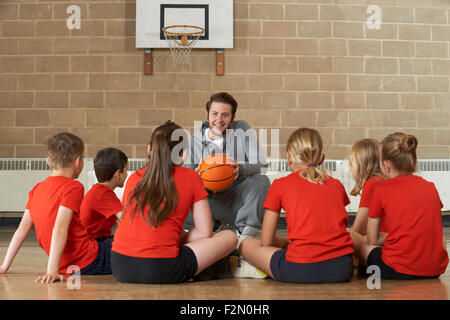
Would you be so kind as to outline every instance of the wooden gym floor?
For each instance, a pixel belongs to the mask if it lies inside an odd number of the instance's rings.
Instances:
[[[66,283],[40,284],[33,283],[37,276],[44,274],[46,270],[47,256],[37,243],[34,231],[28,237],[13,263],[7,275],[0,275],[0,300],[79,300],[117,300],[140,299],[152,300],[275,300],[373,300],[395,299],[410,300],[449,300],[450,294],[450,267],[439,279],[427,280],[399,281],[381,280],[381,289],[367,289],[367,280],[358,278],[356,272],[351,282],[338,284],[291,284],[279,283],[270,279],[233,279],[217,280],[170,285],[123,284],[116,281],[112,275],[98,276],[82,276],[80,289],[68,289]],[[14,227],[0,227],[0,261],[2,261],[8,245],[14,231]],[[444,233],[447,240],[447,250],[450,250],[450,228],[445,228]],[[286,230],[279,230],[278,235],[285,235]]]

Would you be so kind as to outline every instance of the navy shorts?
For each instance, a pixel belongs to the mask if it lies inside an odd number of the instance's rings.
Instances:
[[[197,259],[192,249],[187,246],[180,246],[179,251],[179,256],[175,258],[140,258],[123,255],[113,251],[111,255],[112,267],[112,272],[117,281],[127,283],[165,284],[174,283],[182,283],[191,279],[196,273],[198,266]]]
[[[422,276],[410,275],[396,272],[395,270],[386,264],[384,262],[381,257],[382,253],[382,247],[377,247],[372,249],[368,256],[367,261],[367,265],[369,266],[373,265],[377,265],[380,269],[382,279],[404,280],[425,279],[431,279],[439,277],[439,275],[435,276]]]
[[[301,283],[326,283],[349,282],[353,275],[353,266],[352,255],[350,254],[324,261],[313,263],[297,263],[286,261],[286,250],[277,250],[272,256],[270,263],[271,271],[275,279],[280,282]]]
[[[80,270],[80,275],[99,275],[110,274],[112,273],[111,266],[111,252],[113,237],[107,237],[105,238],[97,239],[98,247],[98,254],[97,259],[92,262],[91,264]]]

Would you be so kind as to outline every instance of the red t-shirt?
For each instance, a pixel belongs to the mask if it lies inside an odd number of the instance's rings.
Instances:
[[[362,192],[359,205],[359,208],[363,207],[368,208],[370,204],[373,193],[376,187],[380,185],[384,180],[384,179],[378,176],[373,176],[364,183]]]
[[[95,239],[88,235],[87,231],[81,222],[79,216],[80,206],[84,193],[84,186],[79,182],[72,179],[60,176],[50,176],[43,181],[37,184],[29,193],[29,199],[26,207],[29,211],[34,225],[38,242],[45,252],[49,255],[51,244],[52,234],[59,207],[63,206],[73,211],[74,215],[69,226],[66,245],[61,258],[59,272],[62,274],[66,273],[66,268],[71,265],[76,265],[81,269],[89,265],[97,258],[98,252],[98,245]]]
[[[263,206],[264,208],[279,212],[284,208],[286,217],[288,234],[287,239],[291,240],[286,252],[286,261],[301,263],[313,263],[327,260],[353,253],[353,243],[346,229],[348,222],[348,215],[345,208],[350,202],[343,186],[339,181],[331,177],[321,184],[315,184],[303,178],[296,172],[274,181],[270,187]]]
[[[381,177],[377,176],[373,176],[365,182],[363,188],[360,200],[359,207],[369,208],[371,200],[373,196],[373,193],[377,186],[381,185],[381,183],[385,180]],[[387,233],[388,231],[386,225],[382,219],[380,230],[380,232]]]
[[[117,219],[115,215],[121,211],[122,211],[122,204],[114,192],[108,187],[98,183],[92,186],[88,193],[84,197],[80,209],[80,218],[83,224],[94,238],[106,237],[111,236],[111,230]]]
[[[130,216],[134,206],[132,205],[128,206],[123,216],[122,221],[115,232],[112,250],[120,254],[133,257],[148,258],[174,258],[179,256],[180,237],[183,230],[183,224],[186,219],[192,204],[207,197],[208,195],[204,188],[201,180],[198,174],[193,170],[181,167],[175,167],[173,174],[178,194],[178,201],[174,210],[165,221],[154,229],[142,218],[141,214],[138,210],[132,220]],[[134,187],[142,178],[146,170],[145,168],[132,174],[127,181],[123,196],[123,203],[126,203]]]
[[[384,182],[375,190],[369,210],[369,216],[376,218],[382,217],[386,224],[389,231],[382,249],[382,260],[397,272],[410,275],[429,276],[436,276],[445,272],[448,262],[447,252],[443,245],[443,230],[441,216],[442,203],[434,184],[418,176],[412,175],[401,175]]]

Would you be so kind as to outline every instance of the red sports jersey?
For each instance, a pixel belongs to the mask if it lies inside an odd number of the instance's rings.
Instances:
[[[339,181],[331,177],[321,184],[311,182],[303,178],[296,172],[274,181],[270,187],[263,207],[278,212],[283,208],[286,215],[288,238],[291,242],[287,248],[286,261],[301,263],[313,263],[323,261],[353,253],[353,243],[346,229],[348,222],[348,215],[345,208],[350,202],[343,186]]]
[[[68,230],[67,242],[60,261],[59,272],[62,274],[66,273],[66,268],[71,265],[76,265],[81,269],[89,265],[97,258],[98,252],[98,245],[94,238],[88,235],[87,231],[81,222],[79,217],[80,205],[83,198],[84,188],[80,182],[72,179],[60,176],[50,176],[42,182],[37,184],[29,193],[29,199],[26,207],[29,211],[34,225],[38,242],[45,252],[49,255],[51,243],[52,233],[59,207],[63,206],[73,211],[74,214]]]
[[[384,179],[378,176],[373,176],[364,183],[359,205],[360,209],[362,207],[369,208],[369,207],[373,193],[376,187],[380,185],[384,180]]]
[[[360,200],[359,207],[369,208],[371,200],[372,199],[374,190],[385,180],[381,177],[377,176],[373,176],[365,182],[363,188]],[[381,225],[380,232],[386,233],[389,231],[388,230],[385,224],[382,219]]]
[[[138,210],[132,220],[130,212],[134,209],[133,204],[127,207],[122,220],[115,233],[112,250],[116,252],[127,256],[145,258],[174,258],[179,256],[180,237],[183,230],[183,225],[192,206],[192,204],[207,197],[208,195],[204,188],[201,180],[198,174],[194,171],[190,169],[181,167],[175,167],[173,174],[178,195],[178,201],[174,210],[164,222],[155,228],[151,227],[142,217]],[[128,179],[123,196],[123,201],[125,204],[134,187],[142,178],[147,169],[142,169],[132,174]]]
[[[92,186],[88,193],[84,197],[80,209],[80,219],[89,232],[95,239],[111,236],[111,230],[117,219],[115,215],[121,211],[122,211],[122,204],[113,191],[108,187],[98,183]]]
[[[410,275],[427,276],[436,276],[445,272],[448,262],[447,252],[443,245],[443,232],[441,216],[441,210],[443,206],[440,200],[439,195],[433,183],[429,182],[418,176],[412,175],[401,175],[384,182],[375,190],[369,210],[369,216],[376,218],[382,217],[389,231],[382,249],[382,260],[397,272]]]

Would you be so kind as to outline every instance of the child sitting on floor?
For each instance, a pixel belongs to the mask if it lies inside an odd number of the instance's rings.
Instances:
[[[402,280],[434,278],[445,272],[449,260],[444,239],[441,215],[442,203],[434,184],[414,174],[417,162],[416,151],[418,142],[415,136],[398,132],[389,135],[382,140],[381,159],[381,168],[387,180],[374,190],[368,213],[367,238],[356,232],[351,232],[355,247],[355,253],[363,265],[375,265],[380,268],[381,278],[386,279],[398,279]],[[385,236],[380,233],[381,218],[390,232]]]
[[[111,241],[98,242],[90,235],[82,224],[79,217],[80,207],[84,193],[84,187],[80,182],[76,181],[83,168],[84,143],[80,138],[70,133],[64,132],[53,136],[47,141],[48,155],[47,162],[51,169],[51,175],[34,187],[29,193],[29,199],[22,219],[11,241],[2,265],[0,269],[0,273],[6,273],[34,224],[38,242],[49,257],[46,274],[37,278],[35,282],[50,283],[58,281],[64,281],[64,275],[69,267],[75,266],[80,269],[80,275],[97,274],[111,274],[110,256],[111,250]]]
[[[350,202],[343,186],[339,181],[327,175],[325,171],[318,168],[324,160],[325,156],[322,151],[323,145],[319,132],[313,129],[301,128],[291,134],[286,146],[288,163],[293,173],[285,177],[275,180],[270,187],[264,204],[265,212],[260,240],[252,239],[244,239],[239,248],[240,253],[250,264],[260,269],[272,278],[281,282],[308,283],[341,282],[349,281],[353,274],[353,265],[352,260],[353,244],[349,234],[346,229],[348,222],[348,215],[345,208]],[[288,234],[286,239],[275,236],[281,209],[285,210]]]
[[[84,197],[80,209],[80,218],[83,224],[91,235],[96,239],[103,239],[107,237],[111,237],[112,232],[112,228],[121,217],[123,208],[121,202],[114,192],[114,188],[122,188],[127,177],[127,165],[128,157],[121,151],[114,148],[106,148],[97,152],[94,161],[94,168],[98,183],[93,185],[89,191]]]

